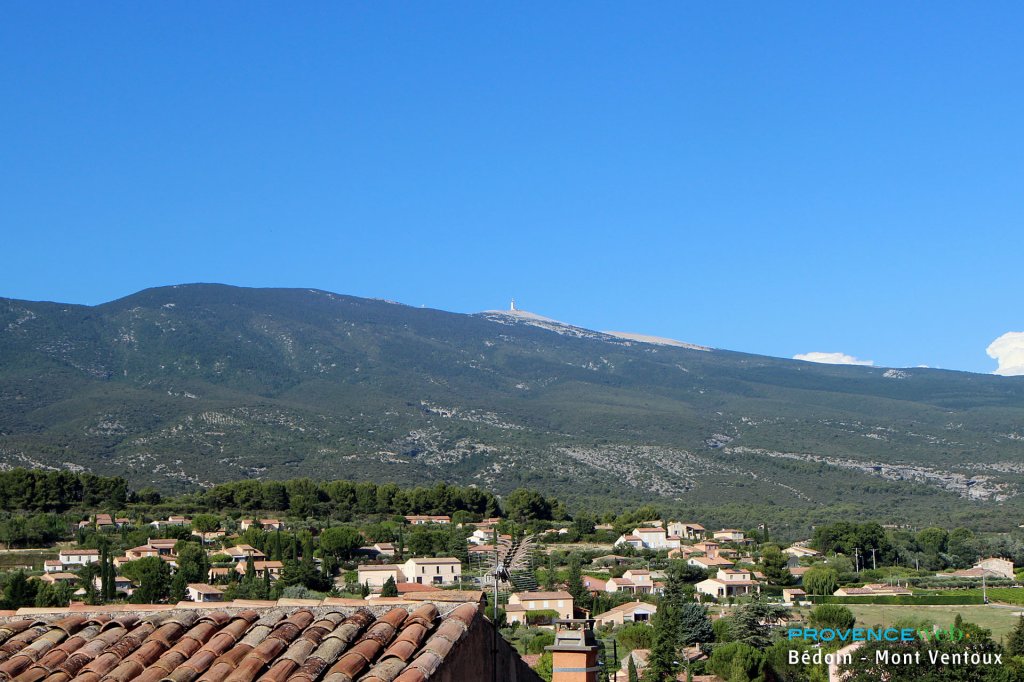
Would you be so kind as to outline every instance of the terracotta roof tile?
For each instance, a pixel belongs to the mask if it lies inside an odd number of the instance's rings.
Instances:
[[[482,621],[479,600],[474,593],[464,593],[473,598],[470,602],[399,602],[375,606],[352,600],[304,600],[300,603],[226,602],[204,608],[149,607],[128,604],[101,608],[84,605],[60,615],[40,608],[38,617],[0,617],[0,682],[422,682],[436,672],[478,620]]]

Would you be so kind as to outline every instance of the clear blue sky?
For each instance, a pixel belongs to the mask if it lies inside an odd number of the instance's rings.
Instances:
[[[0,296],[97,304],[150,286],[200,281],[256,286],[311,287],[463,312],[506,306],[512,295],[528,310],[592,328],[644,332],[720,347],[787,357],[806,352],[841,352],[889,366],[926,365],[989,372],[996,368],[984,349],[1004,332],[1024,330],[1021,301],[1024,246],[1024,7],[1019,3],[523,3],[303,3],[301,9],[266,3],[18,3],[7,3],[0,17],[0,131]]]

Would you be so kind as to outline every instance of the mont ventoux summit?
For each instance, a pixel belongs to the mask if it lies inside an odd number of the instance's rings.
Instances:
[[[1024,379],[937,370],[825,365],[713,349],[652,337],[587,330],[514,309],[464,315],[306,289],[251,289],[199,284],[150,289],[97,307],[0,299],[0,466],[66,468],[127,477],[133,485],[182,490],[238,478],[343,478],[416,483],[445,480],[505,492],[524,485],[597,510],[646,501],[726,519],[733,508],[771,520],[841,515],[918,522],[969,517],[998,528],[1019,523],[1024,507]]]

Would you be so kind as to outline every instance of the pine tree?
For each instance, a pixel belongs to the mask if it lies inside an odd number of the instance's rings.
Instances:
[[[398,597],[399,595],[395,581],[393,577],[389,576],[382,587],[381,594],[382,597]]]
[[[714,630],[706,608],[703,604],[695,602],[688,602],[678,609],[677,618],[677,631],[679,635],[679,643],[682,647],[711,642],[714,638]]]
[[[678,668],[676,661],[678,634],[674,629],[674,617],[672,605],[664,602],[653,618],[654,636],[647,667],[644,672],[643,678],[644,682],[664,682],[675,679]]]

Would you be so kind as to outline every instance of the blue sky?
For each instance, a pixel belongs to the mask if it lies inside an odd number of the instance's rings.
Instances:
[[[726,348],[786,357],[809,352],[843,353],[889,366],[927,365],[991,373],[997,365],[985,349],[1003,333],[1024,330],[1020,304],[1024,189],[1024,52],[1018,44],[1024,9],[1019,3],[643,3],[305,3],[298,10],[268,3],[12,3],[2,10],[0,232],[4,244],[0,296],[97,304],[151,286],[200,281],[256,286],[312,287],[463,312],[506,306],[512,295],[528,310],[588,327],[648,333]],[[1006,340],[1003,360],[1024,365],[1023,335]]]

